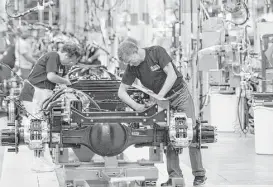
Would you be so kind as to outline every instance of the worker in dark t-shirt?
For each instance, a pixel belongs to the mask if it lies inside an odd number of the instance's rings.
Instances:
[[[51,96],[56,84],[71,85],[70,81],[66,78],[61,77],[63,72],[59,72],[64,69],[62,66],[73,66],[77,61],[80,55],[80,51],[79,47],[75,44],[69,44],[64,45],[60,51],[56,52],[49,52],[42,56],[35,65],[29,75],[27,80],[24,83],[24,85],[20,95],[20,99],[25,106],[27,111],[33,114],[39,110],[44,100]]]
[[[10,79],[12,75],[10,70],[5,66],[6,64],[10,69],[14,68],[15,62],[15,47],[16,46],[12,45],[10,46],[9,46],[7,50],[4,53],[2,59],[0,59],[0,82],[1,82],[5,79]],[[5,65],[1,65],[1,63],[5,64]]]
[[[79,47],[75,44],[64,44],[61,50],[57,52],[49,52],[39,58],[38,62],[34,66],[28,77],[28,79],[24,81],[24,85],[20,95],[20,99],[22,102],[26,110],[30,115],[27,117],[24,116],[22,120],[23,127],[27,133],[29,130],[29,126],[31,123],[31,119],[36,118],[41,119],[42,115],[41,110],[42,103],[53,94],[53,90],[56,84],[71,85],[71,84],[68,78],[64,78],[59,75],[63,74],[62,70],[63,70],[62,66],[73,66],[77,62],[80,55],[80,51]],[[39,172],[49,172],[54,171],[55,167],[53,163],[49,159],[49,162],[45,157],[38,159],[34,159],[33,165],[31,166],[32,170]],[[31,143],[30,137],[25,136],[23,140],[27,143]]]
[[[2,59],[0,61],[5,64],[9,66],[10,68],[14,68],[15,62],[15,47],[14,45],[10,45],[6,51],[5,52]]]
[[[133,84],[136,79],[139,79],[142,85],[157,94],[159,98],[167,98],[170,102],[170,109],[179,110],[186,113],[187,117],[191,118],[195,128],[196,122],[193,100],[185,82],[181,74],[172,62],[171,58],[167,53],[165,49],[159,46],[154,46],[142,49],[138,47],[135,43],[126,40],[121,43],[118,49],[118,54],[119,60],[127,64],[126,69],[122,78],[122,82],[119,88],[118,95],[121,100],[137,111],[141,111],[145,110],[145,105],[135,102],[127,93],[128,88]],[[189,149],[192,171],[195,178],[193,184],[195,186],[204,184],[206,180],[205,171],[202,164],[201,151],[196,146],[192,145]],[[160,186],[172,186],[172,178],[184,178],[179,164],[179,154],[170,146],[168,146],[166,155],[167,159],[167,169],[169,176],[169,180]]]

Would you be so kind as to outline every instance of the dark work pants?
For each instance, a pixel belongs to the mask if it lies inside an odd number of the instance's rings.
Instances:
[[[22,79],[27,79],[31,71],[31,69],[28,69],[20,68],[21,72],[21,75]]]
[[[194,128],[196,125],[196,119],[195,114],[194,103],[190,93],[189,92],[187,86],[185,85],[182,89],[173,94],[169,99],[171,107],[182,112],[185,112],[188,118],[192,118]],[[168,145],[166,157],[167,157],[167,170],[170,178],[173,177],[183,177],[183,175],[180,167],[179,158],[179,154],[169,146]],[[205,176],[206,171],[203,167],[201,152],[201,150],[193,146],[189,146],[189,153],[191,164],[192,170],[192,174],[195,176]]]

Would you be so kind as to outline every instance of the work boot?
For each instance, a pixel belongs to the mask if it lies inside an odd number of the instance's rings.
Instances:
[[[161,184],[161,186],[165,187],[172,186],[172,179],[168,179],[168,181],[166,182]]]
[[[180,183],[175,183],[178,181],[176,180],[174,181],[174,185],[178,187],[185,187],[185,183],[184,178],[179,178],[177,178],[179,182]],[[172,187],[173,183],[172,179],[168,179],[168,181],[164,183],[161,184],[161,186],[166,187]],[[182,185],[181,183],[181,179],[182,179]]]
[[[197,186],[204,185],[207,179],[207,177],[205,176],[196,176],[193,183],[193,186]]]

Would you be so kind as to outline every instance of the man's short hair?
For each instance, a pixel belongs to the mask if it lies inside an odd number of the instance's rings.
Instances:
[[[134,38],[130,37],[128,37],[124,39],[124,41],[128,41],[133,43],[137,45],[138,45],[138,41]]]
[[[138,52],[138,46],[134,43],[129,41],[125,41],[121,43],[118,48],[118,57],[120,61],[125,61],[127,57],[137,52]]]
[[[76,55],[76,58],[79,58],[81,55],[81,50],[79,46],[77,44],[73,43],[66,43],[62,46],[62,50],[60,51],[65,52],[67,53],[69,57],[73,57],[71,56]]]

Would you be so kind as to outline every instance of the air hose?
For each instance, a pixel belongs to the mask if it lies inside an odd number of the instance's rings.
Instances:
[[[237,113],[240,127],[241,131],[245,134],[249,131],[246,129],[246,124],[242,124],[241,120],[240,111],[240,104],[242,93],[242,89],[240,89],[239,100],[238,99]],[[245,116],[245,113],[246,112],[242,111],[244,114]],[[246,123],[246,122],[247,121],[243,122]]]
[[[63,89],[61,89],[59,90],[50,97],[44,101],[42,105],[42,109],[44,109],[48,108],[48,105],[58,97],[64,93],[65,88]]]

